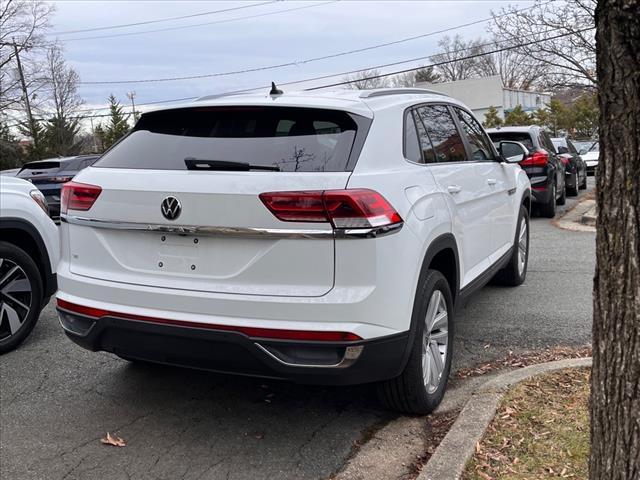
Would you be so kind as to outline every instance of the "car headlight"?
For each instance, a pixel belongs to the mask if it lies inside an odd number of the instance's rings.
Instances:
[[[33,200],[40,206],[47,216],[49,215],[49,208],[46,200],[44,196],[40,190],[36,189],[30,191],[30,195]]]

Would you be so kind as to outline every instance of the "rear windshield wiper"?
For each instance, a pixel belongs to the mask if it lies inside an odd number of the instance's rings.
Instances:
[[[193,157],[186,157],[184,162],[188,170],[205,170],[228,171],[248,171],[253,170],[276,171],[280,171],[279,166],[253,165],[245,162],[229,161],[217,160],[197,159]]]

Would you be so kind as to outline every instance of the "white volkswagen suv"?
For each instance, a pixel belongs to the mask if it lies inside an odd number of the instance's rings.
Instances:
[[[522,284],[527,270],[530,183],[516,162],[523,160],[524,147],[512,141],[500,145],[508,159],[496,150],[476,119],[462,104],[446,96],[418,88],[284,94],[274,89],[269,94],[202,98],[195,103],[144,113],[132,132],[62,189],[62,259],[58,268],[59,288],[57,299],[61,325],[72,340],[86,349],[111,351],[122,358],[308,383],[339,384],[379,382],[382,400],[391,408],[410,413],[426,413],[435,408],[443,396],[451,363],[455,308],[471,293],[497,274],[505,284]]]

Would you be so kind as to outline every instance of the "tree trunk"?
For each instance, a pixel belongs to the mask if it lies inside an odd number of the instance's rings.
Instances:
[[[590,479],[595,480],[640,480],[640,0],[599,0],[596,11],[597,73],[599,84],[600,124],[599,128],[600,156],[597,177],[597,197],[598,209],[596,245],[597,262],[594,283],[593,360],[591,392],[591,438]]]

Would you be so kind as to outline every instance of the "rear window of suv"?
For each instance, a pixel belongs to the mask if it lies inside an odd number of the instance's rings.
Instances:
[[[140,169],[186,170],[185,158],[248,163],[261,166],[278,167],[280,171],[295,172],[335,172],[348,170],[349,159],[359,127],[354,115],[341,111],[323,109],[280,107],[196,107],[158,111],[144,114],[131,133],[106,153],[94,166],[101,167]]]
[[[514,141],[522,143],[527,149],[531,151],[535,150],[535,146],[529,133],[523,132],[492,132],[488,134],[495,145],[502,141]]]

